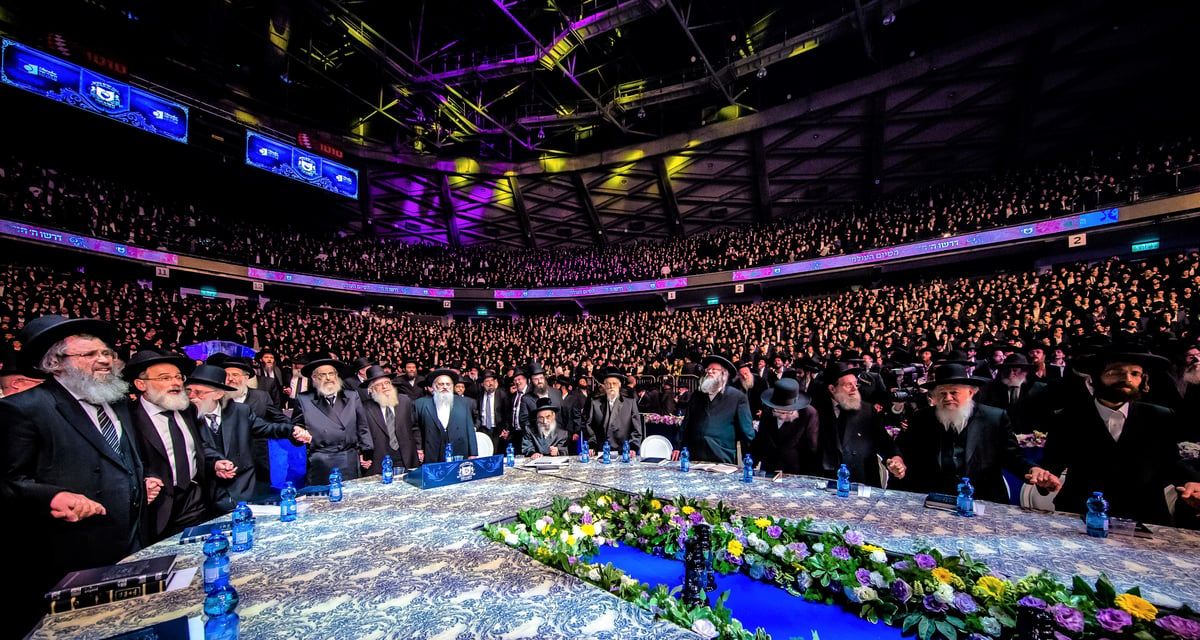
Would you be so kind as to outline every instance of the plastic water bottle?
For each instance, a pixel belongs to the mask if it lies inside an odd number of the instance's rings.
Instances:
[[[203,552],[206,558],[203,564],[203,586],[206,593],[212,590],[219,581],[223,579],[229,581],[229,567],[230,563],[228,553],[230,546],[228,538],[221,532],[214,529],[204,541],[203,546]]]
[[[581,438],[579,446],[580,448],[579,461],[584,464],[590,463],[589,447],[590,443],[586,441]]]
[[[611,447],[609,442],[605,441],[603,445],[602,454],[601,460],[602,464],[611,464]]]
[[[628,440],[627,440],[622,444],[621,461],[623,463],[631,463],[630,444]]]
[[[850,471],[845,464],[841,464],[837,474],[837,496],[843,498],[849,497],[850,489]]]
[[[394,477],[394,464],[390,456],[386,454],[381,467],[381,481],[383,485],[392,484]]]
[[[444,454],[444,462],[450,462],[454,458],[452,443],[447,443],[445,447]]]
[[[1109,520],[1107,513],[1108,503],[1104,498],[1102,492],[1094,492],[1091,498],[1087,499],[1087,504],[1088,512],[1085,519],[1087,534],[1092,537],[1104,538],[1108,536]]]
[[[339,468],[334,468],[329,477],[329,498],[330,502],[340,502],[343,497],[342,477]]]
[[[233,536],[232,552],[243,552],[253,548],[253,534],[254,520],[252,511],[245,501],[240,501],[232,514],[233,524],[232,530]]]
[[[690,455],[689,451],[687,447],[683,447],[680,454],[680,467],[682,472],[690,472]]]
[[[746,454],[743,460],[743,472],[742,481],[746,483],[751,483],[753,480],[753,460],[750,454]]]
[[[961,482],[958,486],[958,494],[956,508],[956,515],[963,517],[975,517],[974,498],[973,500],[974,489],[968,477],[963,477]]]
[[[239,601],[239,596],[230,583],[229,579],[225,578],[217,582],[212,590],[208,591],[203,604],[203,612],[210,617],[206,622],[204,634],[205,640],[237,640],[241,620],[234,611]]]
[[[291,522],[297,520],[297,493],[292,481],[287,481],[284,488],[280,494],[280,506],[281,510],[280,519],[283,522]]]
[[[513,445],[509,443],[506,448],[505,455],[505,466],[510,467],[515,467],[515,453]]]

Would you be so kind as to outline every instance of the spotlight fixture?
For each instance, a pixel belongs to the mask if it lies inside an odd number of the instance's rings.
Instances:
[[[539,128],[537,135],[538,139],[540,140],[545,138],[545,133],[544,128]]]
[[[767,71],[764,67],[760,67],[760,68],[756,73],[756,77],[759,79],[764,79],[767,75]]]
[[[645,110],[643,109],[645,108],[639,108],[639,110],[637,113],[637,117],[640,119],[644,119],[647,115]]]
[[[896,18],[895,13],[890,13],[885,17],[883,18],[882,23],[885,27],[886,26],[890,25],[895,22]]]

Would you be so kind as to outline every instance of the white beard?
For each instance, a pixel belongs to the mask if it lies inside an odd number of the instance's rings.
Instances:
[[[191,403],[186,394],[182,393],[174,394],[167,392],[160,392],[148,387],[143,396],[152,404],[165,410],[176,411],[184,411],[190,407]]]
[[[114,403],[126,397],[129,391],[129,384],[121,378],[121,373],[124,368],[124,363],[114,359],[111,373],[105,375],[100,379],[90,372],[81,370],[69,364],[64,369],[57,377],[58,382],[85,401],[94,404]]]
[[[398,404],[398,396],[394,387],[391,387],[382,392],[378,392],[373,389],[368,389],[368,396],[383,408],[395,408]]]
[[[1184,370],[1182,378],[1188,384],[1200,384],[1200,364],[1195,365],[1190,365]]]
[[[727,380],[727,373],[722,373],[716,377],[705,376],[701,381],[700,386],[700,390],[705,393],[711,395],[721,391]]]
[[[946,429],[954,428],[957,432],[961,433],[965,427],[968,420],[975,406],[973,399],[966,401],[955,409],[944,409],[935,406],[935,415],[939,423]]]
[[[454,396],[453,392],[437,392],[433,393],[435,404],[438,410],[447,410],[452,408],[454,400]]]
[[[319,382],[314,381],[313,386],[319,396],[327,396],[334,395],[342,391],[344,384],[341,378],[334,378],[330,380]]]
[[[236,387],[234,391],[228,393],[228,397],[235,399],[239,399],[247,396],[249,387],[247,382],[243,382],[242,384]]]
[[[839,391],[833,394],[835,400],[842,410],[849,411],[857,411],[861,409],[862,405],[862,396],[857,394],[851,395],[843,393]]]

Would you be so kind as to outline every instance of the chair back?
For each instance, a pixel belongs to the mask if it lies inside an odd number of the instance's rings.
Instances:
[[[673,447],[670,441],[666,437],[659,435],[652,435],[645,438],[640,445],[639,457],[644,458],[671,458]]]
[[[494,455],[494,446],[491,438],[488,434],[480,432],[476,432],[475,435],[477,442],[478,456],[483,457]]]

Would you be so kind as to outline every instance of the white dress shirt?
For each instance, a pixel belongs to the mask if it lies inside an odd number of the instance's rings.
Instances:
[[[1116,409],[1112,409],[1095,400],[1094,402],[1101,418],[1105,423],[1108,430],[1114,441],[1118,441],[1123,430],[1125,422],[1128,417],[1129,408],[1129,404],[1125,403]]]
[[[103,435],[95,410],[95,405],[84,400],[72,390],[66,389],[79,403],[84,412],[88,417],[99,432]],[[102,406],[112,422],[117,433],[118,437],[123,437],[123,426],[119,420],[115,412],[109,404],[105,402]]]
[[[151,419],[167,453],[167,458],[172,471],[172,477],[179,477],[173,452],[173,441],[170,431],[168,417],[161,412],[166,410],[149,401],[143,396],[140,401],[147,414]],[[196,469],[196,450],[195,443],[185,421],[178,411],[175,411],[175,418],[183,437],[189,468],[186,478],[194,478]]]

